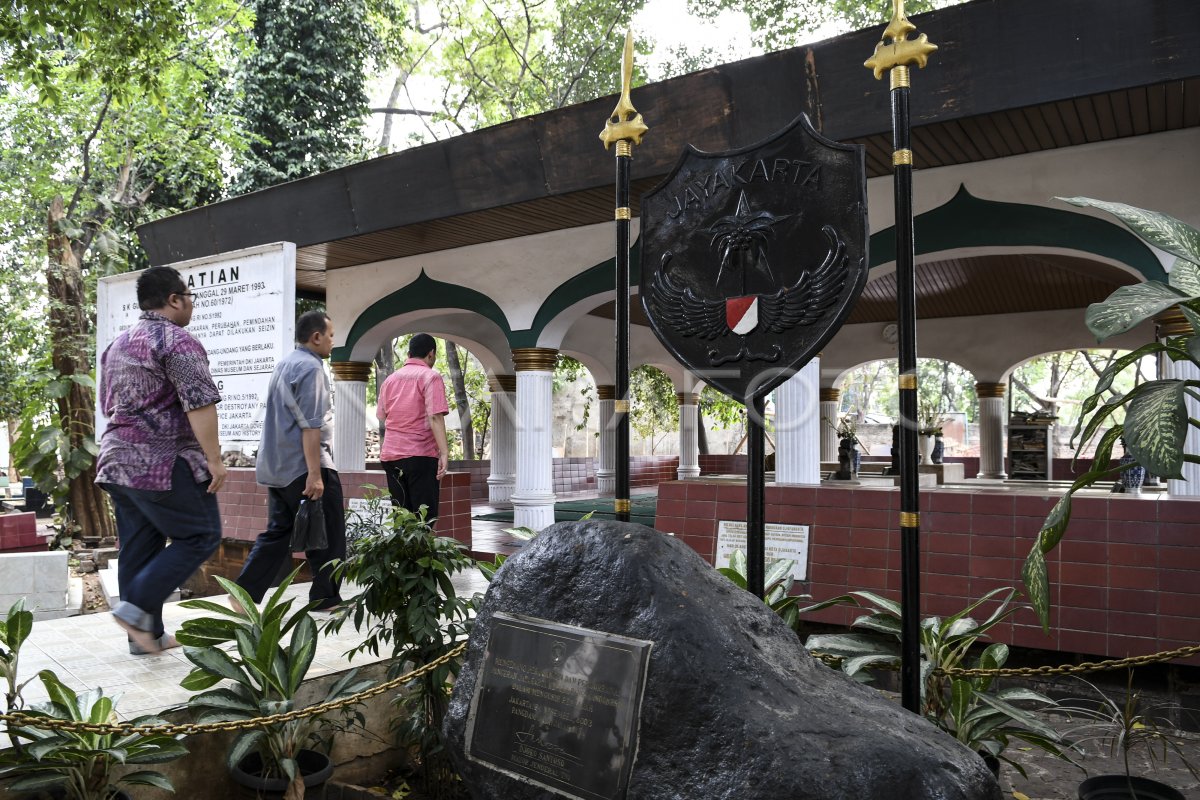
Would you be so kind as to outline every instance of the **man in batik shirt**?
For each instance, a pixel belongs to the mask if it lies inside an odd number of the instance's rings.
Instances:
[[[227,475],[220,458],[216,406],[221,398],[210,374],[206,350],[185,328],[192,319],[194,298],[177,271],[168,267],[151,267],[138,276],[137,297],[142,314],[135,325],[118,336],[101,357],[100,409],[109,420],[101,440],[96,482],[110,494],[115,509],[120,548],[118,575],[121,601],[113,611],[114,618],[129,636],[132,654],[155,653],[178,644],[164,629],[161,610],[166,599],[212,555],[221,540],[221,525],[216,495]]]

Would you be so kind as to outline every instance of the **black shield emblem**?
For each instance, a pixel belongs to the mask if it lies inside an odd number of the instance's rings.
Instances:
[[[779,132],[748,148],[709,154],[689,146],[668,178],[641,199],[641,300],[656,335],[680,362],[713,386],[746,404],[784,382],[820,351],[842,324],[866,282],[868,229],[864,146],[835,143],[818,134],[803,114]]]

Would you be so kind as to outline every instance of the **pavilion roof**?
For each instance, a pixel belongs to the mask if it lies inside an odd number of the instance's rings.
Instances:
[[[612,157],[596,138],[615,102],[614,96],[514,121],[248,194],[143,225],[138,232],[153,264],[164,264],[276,241],[297,243],[297,290],[323,293],[329,270],[612,220]],[[914,71],[912,99],[913,145],[918,168],[938,167],[1200,126],[1200,4],[1193,0],[1151,0],[1134,4],[1116,0],[978,0],[911,18],[940,48],[925,70]],[[883,21],[873,28],[636,88],[632,99],[651,127],[642,145],[634,148],[633,203],[669,171],[687,142],[706,150],[723,150],[754,143],[805,111],[828,138],[865,144],[870,177],[890,173],[889,87],[863,67],[882,31]]]

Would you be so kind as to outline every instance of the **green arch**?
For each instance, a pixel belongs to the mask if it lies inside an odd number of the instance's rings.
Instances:
[[[479,314],[496,323],[510,341],[514,338],[507,319],[499,306],[489,297],[473,289],[432,279],[423,270],[412,282],[378,300],[358,316],[350,330],[345,345],[335,348],[330,359],[334,361],[349,361],[354,347],[364,334],[376,325],[398,315],[414,311],[438,308],[467,310]]]
[[[513,333],[512,339],[513,347],[533,347],[546,326],[562,311],[587,297],[602,294],[615,288],[615,256],[572,277],[556,288],[546,299],[538,309],[531,328]],[[635,288],[640,282],[640,235],[630,248],[630,285]]]
[[[944,205],[919,215],[913,220],[917,256],[961,248],[993,246],[1022,247],[1055,247],[1071,249],[1108,258],[1128,266],[1141,274],[1144,280],[1167,280],[1166,272],[1150,248],[1126,229],[1108,221],[1074,212],[1026,204],[985,200],[974,196],[961,184],[957,194]],[[870,266],[874,268],[895,260],[895,226],[872,234],[870,241]]]

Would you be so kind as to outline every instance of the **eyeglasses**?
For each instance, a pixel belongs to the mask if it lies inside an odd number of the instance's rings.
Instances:
[[[178,296],[182,297],[186,297],[190,299],[194,302],[195,294],[189,290],[184,292],[180,292],[174,293]]]

